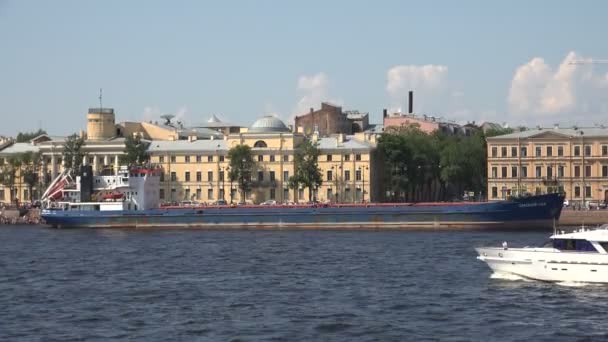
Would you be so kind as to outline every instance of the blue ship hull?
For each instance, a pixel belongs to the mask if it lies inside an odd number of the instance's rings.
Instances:
[[[42,217],[49,225],[60,228],[79,227],[112,228],[157,228],[161,227],[184,228],[270,228],[274,229],[289,228],[318,228],[349,229],[356,228],[373,229],[396,228],[476,228],[533,229],[551,228],[559,220],[564,198],[561,194],[548,194],[503,201],[479,203],[376,204],[364,205],[300,206],[288,206],[202,207],[183,209],[157,209],[138,211],[78,211],[46,210],[42,211]]]

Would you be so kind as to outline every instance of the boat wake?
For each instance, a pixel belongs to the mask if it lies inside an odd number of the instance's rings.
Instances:
[[[531,281],[530,279],[516,275],[511,273],[501,272],[495,272],[491,274],[490,278],[493,279],[509,280],[514,281]]]
[[[556,284],[560,286],[569,287],[582,287],[593,286],[593,285],[597,286],[597,284],[581,282],[569,281],[565,281],[561,282],[557,282]]]

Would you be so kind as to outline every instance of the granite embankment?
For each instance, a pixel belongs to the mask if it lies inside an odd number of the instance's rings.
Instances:
[[[41,222],[39,209],[29,209],[23,215],[23,210],[2,208],[0,211],[0,224],[8,224],[12,225],[19,224],[40,224]]]
[[[559,226],[582,226],[580,225],[593,226],[601,225],[607,223],[608,223],[608,209],[592,210],[581,210],[563,209],[559,222]]]

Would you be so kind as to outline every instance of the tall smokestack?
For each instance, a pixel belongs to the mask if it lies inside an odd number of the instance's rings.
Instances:
[[[413,91],[409,91],[409,109],[408,113],[411,114],[413,113]]]

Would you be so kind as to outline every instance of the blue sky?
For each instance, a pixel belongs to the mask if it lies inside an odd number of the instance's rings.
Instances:
[[[487,120],[517,124],[590,124],[602,122],[608,113],[608,65],[568,65],[571,59],[608,59],[606,40],[608,1],[521,1],[499,2],[477,1],[216,1],[0,1],[0,117],[0,134],[9,135],[41,127],[53,134],[68,134],[84,128],[87,107],[98,106],[99,87],[104,89],[104,105],[115,108],[118,121],[156,119],[162,113],[174,113],[187,123],[203,122],[213,113],[225,120],[248,125],[261,115],[274,114],[287,121],[310,106],[319,107],[321,101],[332,101],[348,109],[368,111],[373,122],[380,122],[382,109],[406,108],[407,89],[415,90],[415,111],[458,121]]]

